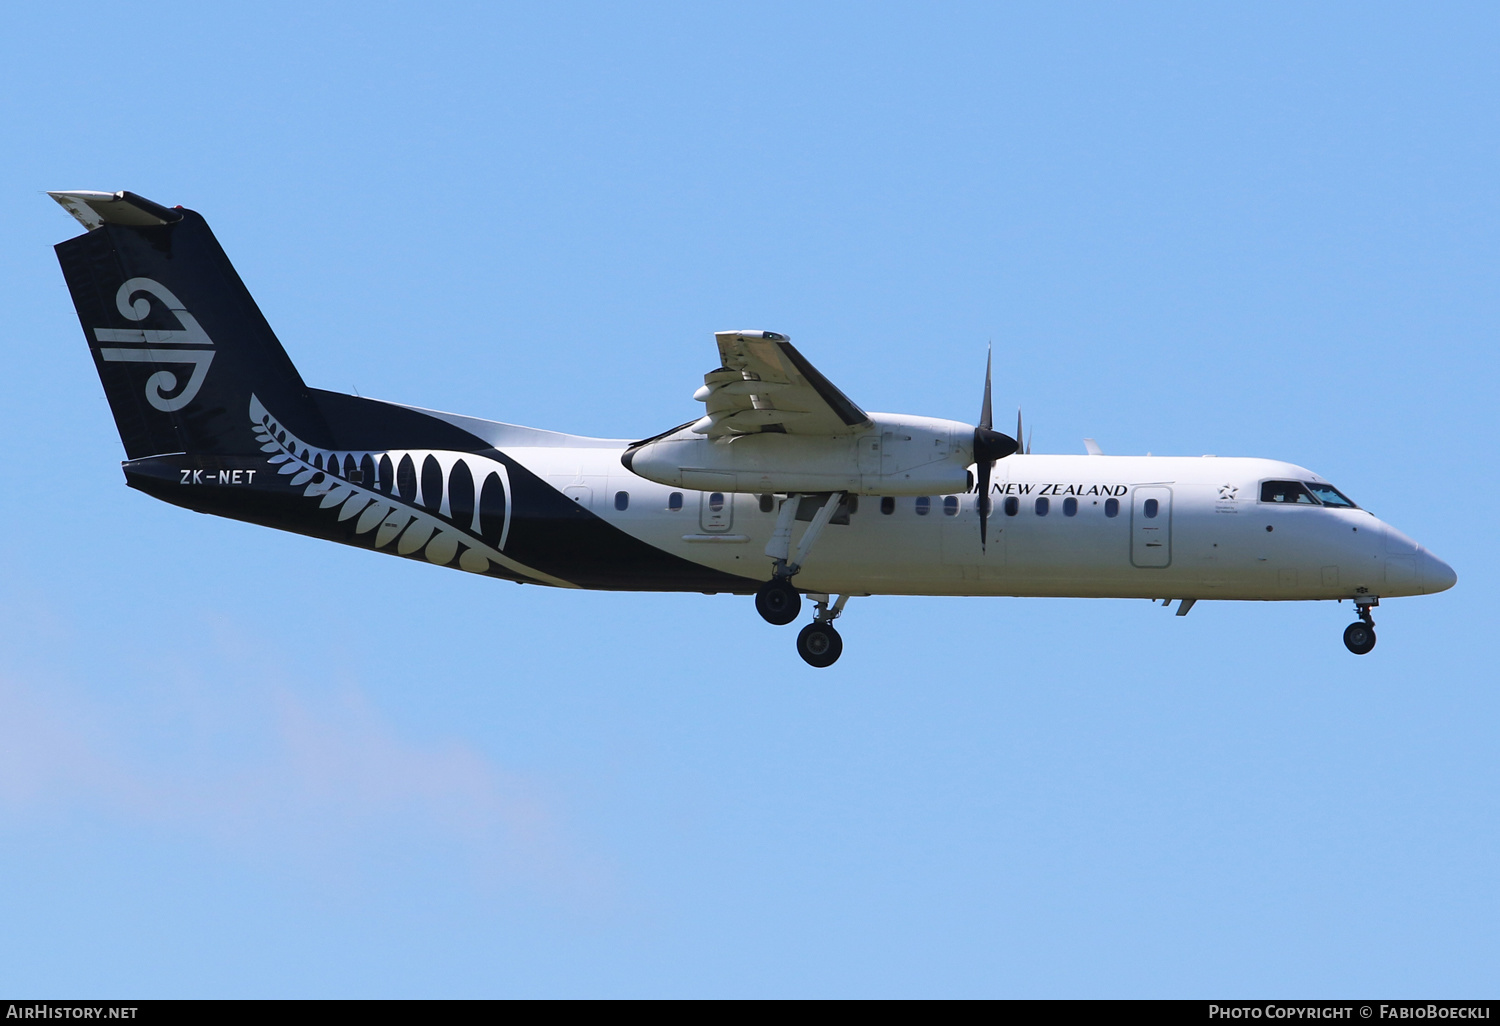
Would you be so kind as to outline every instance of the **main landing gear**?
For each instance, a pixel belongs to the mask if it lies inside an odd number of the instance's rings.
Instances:
[[[840,596],[837,601],[830,604],[830,595],[810,593],[809,597],[814,599],[817,611],[814,620],[800,631],[797,640],[797,653],[811,666],[821,668],[832,665],[841,655],[843,648],[842,638],[831,622],[840,616],[849,596]]]
[[[791,532],[802,496],[791,494],[782,499],[775,527],[765,552],[773,561],[773,577],[756,592],[755,601],[757,612],[769,623],[780,626],[791,623],[798,617],[801,607],[801,596],[790,580],[798,572],[818,537],[844,499],[844,492],[835,492],[826,496],[799,542],[795,557],[791,557]],[[831,622],[841,614],[849,596],[845,595],[830,604],[830,595],[809,593],[817,608],[815,619],[798,633],[797,652],[808,664],[820,668],[832,665],[842,653],[843,641]]]
[[[779,626],[784,626],[796,620],[800,612],[801,596],[786,578],[774,578],[762,586],[755,596],[756,611],[769,623]]]
[[[1355,598],[1357,613],[1360,619],[1346,627],[1343,636],[1343,641],[1349,651],[1357,655],[1368,654],[1376,645],[1375,625],[1370,611],[1378,602],[1378,598],[1362,598]]]

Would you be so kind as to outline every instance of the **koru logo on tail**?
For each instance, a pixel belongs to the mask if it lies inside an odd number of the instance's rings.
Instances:
[[[142,293],[153,296],[171,312],[181,326],[180,330],[133,328],[94,328],[94,336],[99,343],[115,343],[121,347],[99,348],[100,358],[105,361],[192,366],[187,382],[179,388],[178,373],[164,368],[150,375],[146,383],[145,396],[153,408],[170,413],[181,409],[195,398],[202,386],[214,355],[213,342],[173,293],[157,281],[137,276],[123,283],[116,294],[116,305],[123,316],[130,321],[144,321],[150,312],[151,304],[147,298],[132,298]]]

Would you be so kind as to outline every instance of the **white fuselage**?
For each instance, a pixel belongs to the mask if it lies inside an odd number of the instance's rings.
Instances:
[[[981,595],[1293,600],[1412,595],[1444,590],[1456,580],[1448,565],[1365,510],[1315,505],[1281,505],[1260,501],[1260,485],[1269,478],[1322,483],[1321,477],[1295,465],[1260,458],[1016,455],[995,463],[987,545],[981,550],[975,493],[860,498],[846,525],[835,522],[824,531],[795,581],[800,590],[833,594]],[[755,494],[690,490],[648,481],[621,465],[622,446],[591,440],[587,447],[505,447],[506,453],[609,523],[651,545],[707,566],[758,580],[769,579],[773,565],[764,551],[776,520],[774,505]]]

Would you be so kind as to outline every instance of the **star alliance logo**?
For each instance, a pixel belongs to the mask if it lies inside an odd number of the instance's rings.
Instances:
[[[1236,501],[1238,488],[1231,484],[1226,484],[1219,487],[1219,499],[1222,501]]]

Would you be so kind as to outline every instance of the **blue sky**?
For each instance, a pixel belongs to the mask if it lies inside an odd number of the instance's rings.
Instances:
[[[86,4],[12,11],[0,47],[0,233],[11,355],[0,416],[9,444],[0,588],[0,991],[39,996],[1182,996],[1489,995],[1500,977],[1500,821],[1492,617],[1497,203],[1500,14],[1490,5],[258,5]],[[997,409],[1024,406],[1039,451],[1080,452],[1086,434],[1114,453],[1262,455],[1310,466],[1456,567],[1455,590],[1380,607],[1380,648],[1358,660],[1339,643],[1347,606],[1201,603],[1183,620],[1143,601],[873,598],[850,603],[838,666],[812,672],[743,597],[572,593],[517,587],[184,512],[124,488],[118,440],[50,248],[75,227],[43,189],[125,189],[203,211],[307,380],[319,386],[577,433],[639,438],[689,418],[717,328],[778,329],[863,407],[972,420],[992,339]]]

